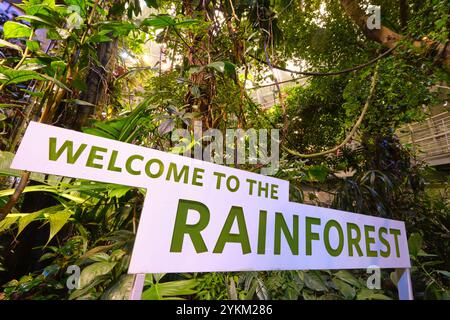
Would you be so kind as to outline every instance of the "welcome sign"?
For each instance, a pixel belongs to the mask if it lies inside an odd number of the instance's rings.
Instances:
[[[146,188],[147,193],[139,225],[130,265],[129,272],[138,274],[151,273],[260,270],[324,269],[341,269],[364,268],[375,265],[381,268],[411,268],[404,222],[289,202],[289,185],[286,181],[194,159],[42,124],[31,121],[12,164],[12,168]]]

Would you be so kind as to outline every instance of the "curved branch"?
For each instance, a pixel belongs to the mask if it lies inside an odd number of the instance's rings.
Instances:
[[[322,152],[310,154],[302,154],[290,149],[284,147],[285,150],[293,155],[303,158],[311,158],[323,156],[328,154],[333,153],[347,144],[354,135],[361,124],[368,109],[373,99],[375,92],[376,85],[378,78],[378,69],[379,65],[377,64],[375,71],[372,77],[371,85],[369,95],[366,101],[363,109],[360,116],[350,132],[347,136],[343,141],[343,142],[331,149]]]
[[[401,35],[390,29],[382,25],[379,29],[369,29],[367,25],[367,21],[369,17],[366,13],[360,6],[357,0],[340,0],[340,3],[346,13],[350,18],[361,30],[365,36],[389,48],[393,48],[397,46],[401,40],[405,39],[405,36]],[[442,59],[444,67],[450,72],[450,46],[446,43],[441,43],[430,39],[424,36],[421,40],[412,41],[412,45],[420,51],[423,50],[427,51],[429,50],[434,51],[436,57]]]
[[[1,208],[0,213],[0,221],[2,221],[11,211],[14,206],[18,201],[29,180],[30,174],[31,173],[27,171],[23,171],[21,177],[20,181],[13,194],[3,208]]]
[[[272,67],[276,69],[296,74],[307,76],[333,76],[353,72],[367,67],[375,63],[379,60],[387,56],[395,50],[397,46],[394,46],[388,50],[378,56],[363,64],[350,68],[338,71],[332,72],[310,72],[296,71],[288,69],[283,67],[277,66],[272,64]],[[256,57],[252,55],[248,55],[259,62],[267,65],[267,62]]]

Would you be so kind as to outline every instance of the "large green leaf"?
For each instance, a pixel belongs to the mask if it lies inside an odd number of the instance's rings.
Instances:
[[[51,10],[55,9],[55,0],[29,0],[27,1],[23,1],[23,4],[19,4],[18,6],[24,10],[26,14],[30,15],[41,14],[46,14]]]
[[[357,295],[357,300],[392,300],[391,298],[385,295],[378,293],[375,291],[370,289],[364,288],[360,290]]]
[[[38,212],[31,213],[21,217],[18,222],[18,229],[17,236],[34,220],[44,215],[42,211],[36,211]]]
[[[196,288],[197,282],[195,279],[191,279],[187,280],[183,280],[171,281],[160,283],[155,283],[148,289],[143,292],[142,296],[142,300],[152,300],[175,299],[181,299],[180,295],[181,296],[190,295],[196,293],[195,286]]]
[[[178,21],[171,17],[167,15],[159,15],[161,16],[156,16],[144,19],[141,23],[141,26],[149,26],[155,29],[159,29],[169,27],[186,27],[199,23],[199,21],[194,19],[186,19],[179,21]]]
[[[332,280],[333,282],[344,297],[345,299],[350,300],[354,298],[356,294],[356,290],[351,286],[345,282],[339,279],[335,278]]]
[[[215,61],[217,62],[213,62],[207,65],[206,67],[208,67],[212,68],[221,73],[223,73],[225,70],[225,63],[222,61]]]
[[[351,285],[359,288],[360,286],[361,288],[361,284],[349,271],[345,270],[341,270],[336,273],[333,275],[337,278],[346,282]]]
[[[422,241],[422,236],[418,233],[415,233],[411,234],[408,240],[408,244],[410,255],[413,257],[417,257],[422,247],[423,239]]]
[[[80,289],[84,288],[90,284],[99,277],[107,274],[113,269],[116,264],[116,262],[97,262],[88,266],[83,269],[80,275]]]
[[[319,272],[310,271],[304,273],[304,284],[309,288],[315,291],[328,291],[328,289]]]
[[[134,283],[135,275],[126,274],[121,276],[117,282],[111,287],[107,289],[104,293],[101,298],[103,300],[129,300],[132,288]]]
[[[35,22],[36,24],[41,25],[41,24],[45,26],[57,27],[58,25],[49,20],[45,19],[41,17],[30,15],[22,15],[18,17],[18,19],[27,21],[31,22]]]
[[[4,37],[5,39],[16,38],[29,38],[32,32],[31,28],[23,24],[13,21],[6,21],[3,27]]]
[[[34,79],[37,80],[44,80],[45,78],[44,76],[32,70],[15,70],[11,68],[0,66],[0,82],[8,84],[12,84],[24,82],[29,81]]]
[[[72,194],[65,193],[61,190],[60,190],[55,186],[39,185],[35,185],[37,186],[30,186],[26,187],[23,191],[23,193],[30,192],[48,192],[53,193],[59,196],[73,201],[77,203],[93,204],[92,203],[92,202],[88,200]],[[15,190],[16,189],[7,189],[5,190],[0,190],[0,197],[8,196],[13,194]]]
[[[12,216],[8,215],[1,221],[0,222],[0,232],[6,230],[12,226],[19,218],[18,216]]]
[[[48,218],[50,225],[50,232],[49,237],[47,243],[48,244],[51,240],[61,229],[67,222],[69,219],[72,213],[70,210],[64,210],[49,215]]]

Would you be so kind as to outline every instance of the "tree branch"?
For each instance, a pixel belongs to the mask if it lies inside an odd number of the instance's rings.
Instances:
[[[378,56],[363,64],[350,68],[338,71],[332,72],[314,72],[296,71],[292,70],[272,64],[271,63],[271,67],[280,70],[296,74],[307,76],[332,76],[344,74],[359,70],[371,65],[375,63],[379,60],[387,56],[396,49],[396,46],[393,47]],[[268,65],[266,61],[260,59],[250,54],[249,56],[259,62]]]
[[[284,147],[285,150],[293,155],[303,158],[311,158],[318,157],[333,153],[340,149],[348,143],[354,135],[361,124],[368,109],[372,101],[375,94],[375,91],[378,78],[378,69],[379,65],[377,64],[375,71],[372,77],[371,85],[368,97],[366,101],[362,111],[358,119],[348,135],[346,137],[340,144],[328,150],[321,152],[310,154],[302,154],[290,149]]]
[[[377,42],[389,48],[393,48],[397,46],[401,40],[405,39],[404,35],[399,34],[392,30],[382,25],[380,29],[369,29],[367,25],[367,21],[369,17],[363,9],[359,5],[357,0],[340,0],[341,5],[346,13],[351,19],[362,31],[368,38]],[[424,37],[420,40],[416,40],[412,42],[413,46],[418,49],[425,49],[426,51],[433,50],[438,58],[442,59],[444,67],[450,72],[450,46],[447,45],[448,43],[443,44]]]

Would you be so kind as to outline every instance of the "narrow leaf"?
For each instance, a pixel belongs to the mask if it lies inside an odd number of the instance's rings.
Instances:
[[[68,210],[64,210],[59,212],[58,212],[48,215],[48,219],[50,223],[50,232],[48,240],[46,244],[47,245],[51,240],[61,229],[67,222],[71,216],[72,212]]]

